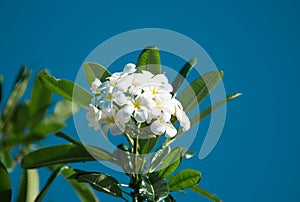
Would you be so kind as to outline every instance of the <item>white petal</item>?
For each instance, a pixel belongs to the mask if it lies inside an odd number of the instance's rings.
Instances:
[[[127,97],[122,93],[123,94],[119,94],[117,98],[114,99],[114,100],[118,105],[122,106],[128,103],[129,101],[128,97]]]
[[[117,112],[116,117],[117,120],[123,123],[127,123],[130,119],[130,118],[132,111],[128,106],[126,106],[124,107]]]
[[[150,128],[153,133],[157,135],[162,135],[166,130],[166,126],[163,124],[158,120],[154,121],[151,125]]]
[[[103,124],[101,127],[101,131],[105,139],[108,139],[108,130],[110,127],[110,125],[108,124]]]
[[[147,120],[148,116],[148,112],[144,110],[135,110],[134,118],[135,118],[137,122],[143,122]]]
[[[190,121],[187,115],[183,112],[183,117],[180,123],[180,126],[183,127],[182,131],[185,132],[190,129]]]
[[[115,136],[115,135],[119,135],[122,134],[123,131],[115,124],[113,125],[111,125],[110,129],[110,133]]]
[[[136,65],[132,63],[127,63],[129,64],[126,64],[123,70],[124,73],[132,73],[136,71]]]
[[[177,134],[177,130],[171,123],[167,123],[166,126],[166,130],[165,135],[167,138],[171,138],[175,136]]]

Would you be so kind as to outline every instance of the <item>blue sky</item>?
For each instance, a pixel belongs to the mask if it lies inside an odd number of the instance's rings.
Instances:
[[[213,60],[217,67],[225,72],[223,81],[228,93],[240,91],[244,94],[241,98],[228,104],[226,121],[222,137],[213,152],[203,160],[196,158],[183,162],[183,167],[190,167],[200,170],[203,174],[201,185],[220,196],[225,201],[233,202],[272,201],[297,201],[300,178],[299,150],[300,142],[298,122],[299,102],[298,78],[300,65],[299,52],[300,39],[299,20],[300,2],[295,0],[280,1],[276,0],[230,1],[151,1],[145,3],[141,1],[87,1],[81,4],[73,1],[16,1],[0,1],[0,72],[4,76],[5,94],[9,92],[17,70],[23,64],[27,64],[36,74],[41,68],[46,68],[57,77],[74,80],[78,69],[89,53],[102,42],[115,35],[132,29],[153,27],[173,30],[189,37],[202,46]],[[53,201],[78,200],[65,181],[58,179],[47,195],[45,201]],[[200,196],[188,191],[186,195],[177,194],[178,200],[200,201]],[[199,145],[203,139],[199,136],[192,146],[195,151],[199,151]],[[74,167],[85,169],[93,168],[98,165],[74,164]],[[66,132],[75,133],[72,121],[68,121]],[[58,143],[63,141],[50,137],[44,145]],[[116,199],[99,194],[101,201],[117,201]],[[44,183],[49,174],[41,168],[42,179],[40,183]],[[112,172],[110,173],[120,178],[123,183],[128,179],[121,174]],[[13,178],[14,187],[18,185],[18,175],[15,171]],[[111,172],[107,168],[100,165],[99,169],[104,172]],[[209,120],[205,120],[201,125],[209,124]]]

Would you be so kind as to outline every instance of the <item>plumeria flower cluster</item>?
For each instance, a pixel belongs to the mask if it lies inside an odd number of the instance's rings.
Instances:
[[[167,77],[163,74],[157,74],[155,75],[148,71],[136,72],[136,66],[131,63],[124,66],[123,72],[118,72],[113,74],[102,83],[97,77],[94,82],[93,82],[90,89],[95,96],[92,102],[89,106],[89,110],[87,114],[87,118],[89,121],[89,126],[92,127],[96,130],[101,130],[103,134],[107,139],[108,129],[112,135],[117,135],[125,132],[126,124],[133,122],[138,125],[144,123],[150,126],[151,132],[156,135],[160,135],[165,134],[166,137],[171,138],[177,134],[177,130],[171,122],[172,118],[176,117],[179,122],[183,132],[187,131],[190,127],[190,122],[181,104],[172,93],[173,88],[169,83]]]

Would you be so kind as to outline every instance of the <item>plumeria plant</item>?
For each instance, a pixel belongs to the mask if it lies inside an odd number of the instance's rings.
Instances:
[[[84,71],[90,88],[90,92],[70,81],[62,79],[57,79],[45,72],[40,76],[40,80],[46,88],[54,92],[78,106],[87,110],[86,115],[88,125],[103,135],[107,142],[111,135],[121,135],[125,137],[126,142],[118,145],[114,151],[108,151],[101,148],[86,144],[72,138],[65,133],[59,132],[55,134],[71,143],[42,148],[27,154],[23,159],[21,164],[24,169],[32,169],[45,166],[52,167],[54,170],[48,181],[36,200],[41,201],[56,176],[60,173],[67,175],[70,180],[89,184],[96,190],[119,198],[125,201],[159,201],[172,202],[176,201],[172,193],[176,191],[183,192],[184,189],[190,189],[214,201],[221,201],[218,197],[201,188],[198,184],[201,178],[200,172],[193,169],[185,169],[176,171],[183,159],[191,158],[195,153],[184,147],[172,147],[172,143],[205,117],[222,104],[239,96],[239,93],[232,94],[190,118],[187,114],[200,103],[221,80],[223,75],[223,71],[213,71],[205,74],[195,80],[177,96],[177,92],[191,69],[196,64],[196,58],[192,59],[184,65],[171,84],[166,74],[161,72],[160,55],[157,47],[147,47],[139,55],[136,64],[130,63],[126,65],[121,72],[111,73],[105,68],[99,64],[88,62],[83,65]],[[71,168],[70,163],[90,161],[108,161],[119,166],[130,179],[127,184],[122,184],[114,177],[99,171],[88,171]],[[86,198],[81,194],[82,201],[92,201],[97,199]]]

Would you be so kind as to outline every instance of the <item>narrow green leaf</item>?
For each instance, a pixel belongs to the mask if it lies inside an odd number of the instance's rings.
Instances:
[[[90,62],[87,62],[83,64],[83,68],[86,78],[86,79],[90,87],[92,83],[97,77],[101,82],[104,82],[108,76],[109,77],[111,75],[109,71],[106,68],[99,64]]]
[[[35,202],[41,202],[54,180],[63,170],[68,168],[69,167],[65,165],[61,165],[57,168],[56,168],[48,179],[45,185],[41,191],[35,199]]]
[[[169,177],[169,182],[168,184],[170,191],[176,191],[191,187],[195,185],[200,181],[201,177],[201,175],[199,171],[191,169],[185,169],[180,171],[175,175]]]
[[[175,94],[178,90],[184,81],[184,79],[185,79],[192,68],[197,62],[197,58],[193,58],[185,64],[181,69],[172,84],[173,88],[173,94]]]
[[[140,54],[137,61],[137,71],[135,72],[141,72],[144,70],[146,70],[151,72],[154,74],[160,74],[161,72],[160,57],[159,50],[157,47],[153,46],[148,46],[150,47],[146,47]]]
[[[28,104],[29,112],[30,115],[29,126],[31,128],[40,123],[40,122],[43,118],[45,115],[47,110],[51,103],[52,93],[49,89],[44,86],[39,78],[42,74],[46,73],[46,71],[42,70],[44,71],[39,72],[35,79],[33,87],[31,93],[31,99]]]
[[[9,127],[9,134],[15,134],[19,136],[23,134],[24,132],[24,130],[28,122],[29,118],[29,111],[27,103],[26,102],[23,104],[19,104],[17,105],[15,113],[14,113],[12,118],[11,125],[13,127]]]
[[[196,185],[188,188],[199,194],[215,202],[222,202],[222,200],[218,198],[218,197],[211,193],[203,189],[202,187]]]
[[[79,170],[75,170],[73,171],[77,172],[68,179],[74,179],[78,181],[78,182],[89,183],[92,187],[101,192],[103,192],[111,195],[117,197],[123,198],[122,194],[122,190],[119,188],[119,184],[117,180],[114,178],[108,175],[100,173],[94,172],[87,172]]]
[[[196,124],[202,120],[212,112],[216,109],[223,104],[227,102],[235,99],[242,95],[241,93],[235,93],[230,95],[229,95],[225,98],[224,99],[219,101],[210,107],[209,107],[203,111],[199,113],[190,119],[191,125],[191,127]]]
[[[180,165],[183,149],[180,147],[173,149],[171,153],[166,157],[162,164],[162,168],[159,172],[159,174],[162,178],[166,178],[170,176],[178,167]]]
[[[42,72],[39,78],[45,86],[47,88],[64,98],[77,104],[81,107],[87,108],[93,96],[84,89],[79,86],[68,80],[61,79],[57,79],[45,72]]]
[[[39,192],[39,178],[38,173],[36,169],[32,169],[30,170],[23,170],[17,198],[17,202],[33,202]]]
[[[0,192],[0,197],[1,201],[6,202],[10,202],[11,200],[12,193],[11,182],[7,171],[5,167],[0,160]]]
[[[15,85],[12,92],[7,101],[2,114],[1,121],[0,130],[2,130],[2,129],[11,119],[12,118],[17,106],[19,100],[25,91],[27,86],[31,71],[20,78]]]
[[[28,169],[35,168],[52,165],[56,164],[67,163],[81,162],[90,161],[95,161],[96,159],[92,156],[90,154],[85,148],[78,146],[70,144],[63,144],[65,145],[60,145],[42,148],[35,151],[31,152],[24,156],[21,163],[22,168]],[[102,160],[106,160],[108,159],[104,159]]]
[[[200,103],[209,93],[221,80],[223,76],[223,72],[221,71],[212,71],[207,73],[206,73],[202,76],[192,82],[183,92],[178,98],[179,100],[182,104],[183,108],[186,113],[190,111]]]
[[[161,201],[166,198],[169,194],[169,189],[166,182],[162,178],[158,177],[154,178],[147,178],[146,176],[142,176],[141,186],[140,187],[139,192],[143,198],[147,200],[148,201],[154,201],[156,202]]]

